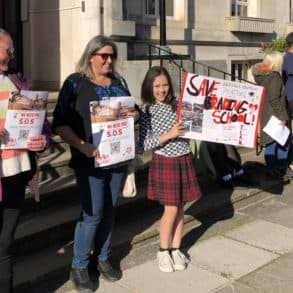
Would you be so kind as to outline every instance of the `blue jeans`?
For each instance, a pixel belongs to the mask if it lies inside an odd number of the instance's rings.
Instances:
[[[264,154],[266,164],[269,171],[272,172],[276,171],[277,169],[286,170],[287,166],[288,150],[288,146],[285,145],[284,147],[275,142],[265,145],[265,149]]]
[[[123,166],[110,169],[91,168],[89,169],[75,169],[76,180],[81,197],[81,214],[75,229],[73,258],[72,265],[73,268],[86,268],[89,263],[91,250],[93,246],[98,259],[99,260],[103,261],[108,259],[110,248],[110,244],[114,220],[114,209],[117,203],[120,190],[126,176],[127,166]]]

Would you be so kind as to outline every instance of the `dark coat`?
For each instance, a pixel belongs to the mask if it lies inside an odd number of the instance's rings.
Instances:
[[[288,113],[284,91],[284,86],[283,81],[281,76],[278,72],[267,69],[267,67],[261,64],[257,64],[252,68],[252,72],[254,76],[255,82],[259,85],[265,87],[265,95],[263,100],[262,109],[260,115],[260,145],[264,146],[275,141],[272,138],[262,131],[262,130],[272,115],[276,116],[276,117],[282,121],[288,121]]]

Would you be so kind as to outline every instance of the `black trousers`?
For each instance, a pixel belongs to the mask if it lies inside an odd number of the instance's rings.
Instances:
[[[241,158],[238,151],[235,146],[231,145],[227,145],[220,143],[206,142],[208,147],[208,150],[210,154],[212,161],[216,170],[217,176],[220,179],[224,176],[228,174],[233,174],[238,171],[242,168],[241,163]]]
[[[13,260],[11,250],[14,239],[16,228],[19,220],[20,214],[21,209],[23,205],[25,194],[25,188],[28,180],[26,172],[13,176],[2,178],[1,180],[3,196],[2,202],[0,202],[0,293],[9,293],[13,292]]]

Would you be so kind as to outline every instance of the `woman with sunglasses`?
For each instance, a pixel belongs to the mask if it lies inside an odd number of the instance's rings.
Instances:
[[[75,287],[80,292],[92,292],[95,286],[89,276],[88,267],[90,260],[92,246],[98,270],[107,281],[118,281],[121,277],[121,272],[113,268],[109,260],[111,234],[113,229],[114,211],[118,198],[119,192],[126,176],[128,162],[104,167],[94,168],[94,158],[98,156],[98,151],[92,140],[90,110],[90,102],[103,100],[109,97],[117,96],[121,97],[130,95],[127,85],[123,78],[116,72],[114,67],[117,56],[117,45],[109,38],[100,35],[92,38],[86,46],[77,65],[76,72],[70,75],[65,81],[61,89],[54,113],[53,130],[58,134],[70,145],[71,153],[70,165],[74,170],[81,199],[81,214],[76,226],[74,238],[74,246],[72,266],[70,277]],[[136,121],[139,117],[138,112],[133,109],[127,113],[127,117],[133,117]]]

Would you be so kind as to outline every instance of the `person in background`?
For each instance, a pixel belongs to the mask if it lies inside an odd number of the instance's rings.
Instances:
[[[286,36],[287,50],[287,51],[284,56],[282,70],[282,74],[285,85],[285,95],[286,97],[289,110],[289,118],[291,119],[291,123],[288,123],[292,133],[293,108],[293,31]],[[290,146],[291,150],[289,153],[289,169],[291,169],[286,172],[291,174],[291,178],[293,175],[293,157],[292,142]]]
[[[24,202],[26,185],[32,178],[34,174],[35,156],[34,152],[42,151],[48,146],[48,140],[46,135],[32,136],[27,145],[27,149],[6,150],[0,149],[0,174],[2,189],[2,198],[0,202],[0,288],[1,293],[9,293],[13,292],[13,270],[11,250],[17,225],[19,220],[21,209]],[[0,28],[0,91],[14,91],[18,90],[16,82],[7,75],[9,62],[13,57],[14,48],[12,39],[8,32]],[[8,102],[8,98],[5,100],[1,99],[0,106],[1,110],[0,123],[0,138],[2,139],[8,134],[4,126]]]
[[[181,250],[181,245],[184,217],[184,205],[186,202],[198,200],[202,194],[196,178],[195,170],[193,164],[193,158],[188,140],[180,137],[186,130],[185,126],[180,123],[176,123],[176,117],[177,101],[174,95],[172,84],[169,74],[164,67],[154,66],[146,74],[141,87],[141,99],[144,104],[141,110],[140,117],[140,143],[144,150],[153,150],[153,155],[149,170],[147,195],[149,199],[158,201],[165,207],[160,222],[160,246],[157,256],[159,269],[164,272],[172,272],[176,270],[183,270],[187,268],[188,260]]]
[[[236,147],[232,145],[228,145],[220,143],[210,142],[205,142],[207,146],[210,156],[215,168],[217,180],[219,181],[220,185],[226,188],[234,188],[236,189],[243,188],[255,187],[259,185],[247,172],[242,166],[241,161],[241,157]]]
[[[267,170],[267,175],[268,179],[274,179],[288,181],[288,177],[286,175],[288,163],[288,152],[291,138],[289,137],[287,142],[283,147],[262,130],[269,120],[272,115],[276,116],[280,121],[283,126],[288,125],[288,111],[286,103],[284,86],[281,74],[280,76],[283,60],[283,55],[279,52],[274,51],[270,53],[266,54],[261,64],[257,64],[252,67],[252,72],[256,83],[264,87],[265,89],[265,94],[262,109],[260,115],[260,145],[264,147],[264,154]]]
[[[121,271],[113,267],[109,259],[110,253],[110,244],[114,221],[114,210],[118,200],[118,196],[126,177],[128,166],[128,162],[121,163],[107,167],[95,167],[95,158],[99,156],[97,146],[93,144],[93,139],[91,131],[91,122],[90,103],[107,99],[116,96],[121,97],[130,95],[126,82],[115,70],[115,63],[118,53],[116,44],[108,37],[100,35],[94,37],[88,42],[77,64],[76,72],[70,75],[65,81],[61,89],[53,116],[52,129],[70,145],[71,155],[70,165],[74,170],[81,199],[81,214],[75,229],[72,266],[70,274],[70,278],[78,292],[93,292],[95,285],[90,277],[88,268],[91,257],[91,251],[93,246],[98,269],[104,278],[109,281],[118,281],[121,277]],[[131,108],[125,115],[138,121],[139,112]]]

